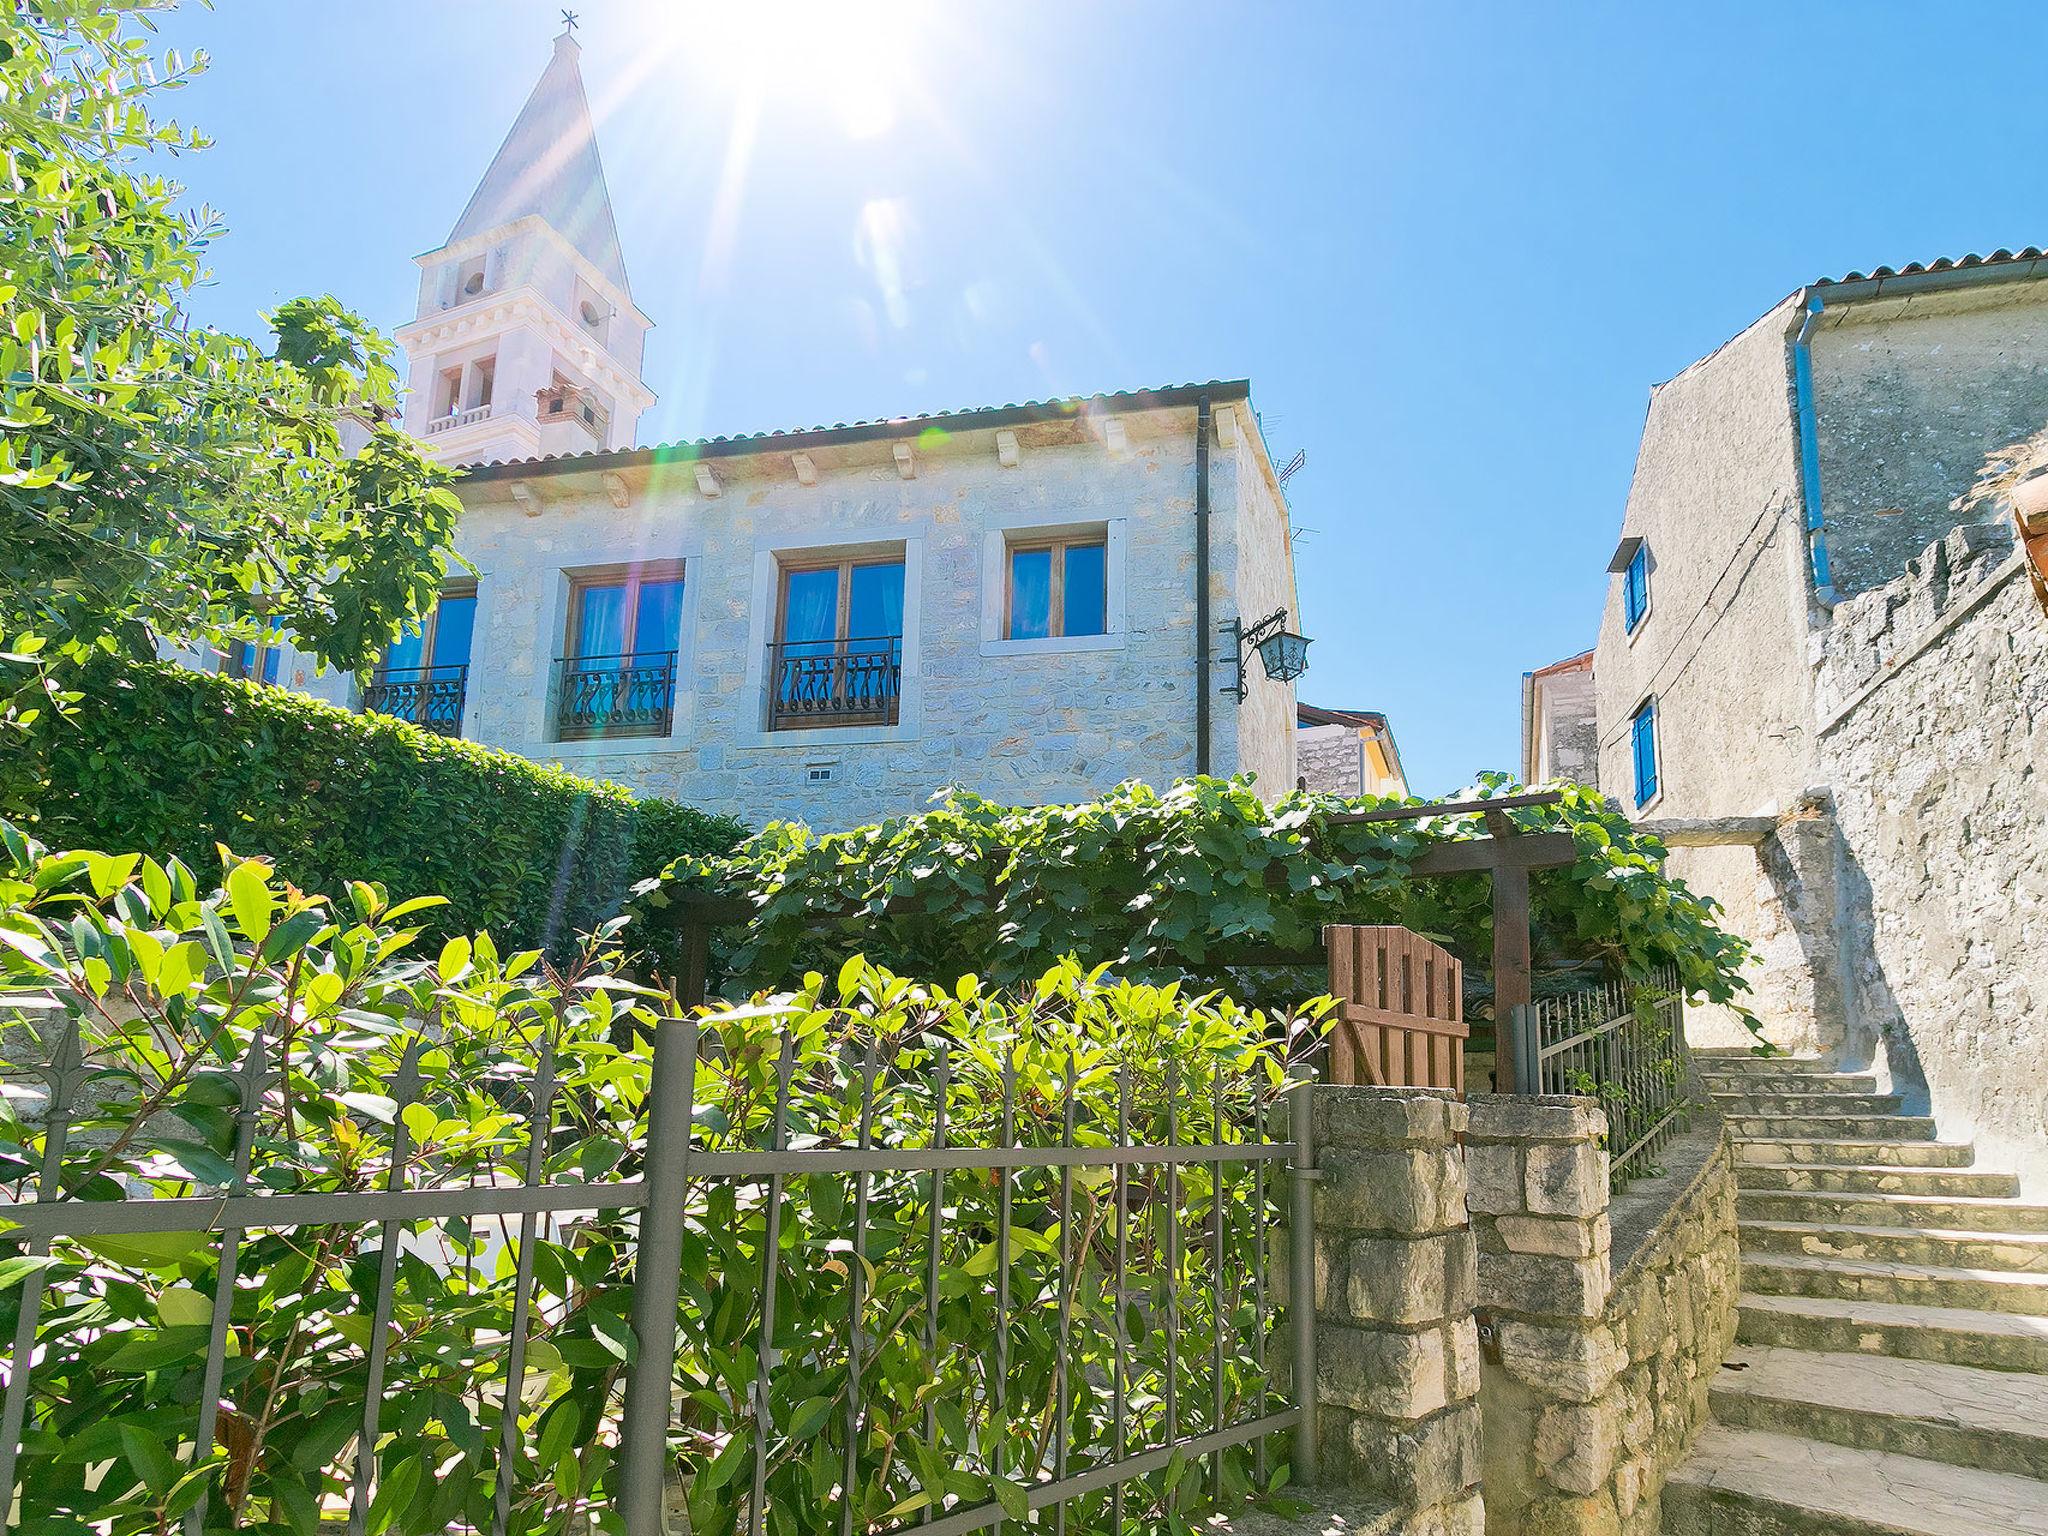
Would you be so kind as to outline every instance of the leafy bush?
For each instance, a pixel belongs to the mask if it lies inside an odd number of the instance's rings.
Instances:
[[[761,986],[801,965],[829,967],[853,951],[910,974],[984,973],[1001,984],[1021,982],[1068,953],[1139,979],[1220,978],[1249,946],[1311,950],[1324,923],[1399,923],[1443,943],[1467,962],[1468,983],[1488,974],[1492,947],[1491,885],[1485,875],[1416,880],[1409,865],[1425,848],[1482,832],[1477,816],[1337,825],[1331,814],[1392,803],[1296,792],[1267,805],[1244,779],[1195,778],[1162,793],[1133,781],[1090,804],[1016,808],[955,790],[928,812],[821,837],[800,824],[773,822],[728,855],[683,855],[640,903],[653,920],[675,922],[677,894],[700,890],[750,898],[756,911],[720,955],[732,979]],[[1539,967],[1605,969],[1640,978],[1672,965],[1687,995],[1728,1003],[1748,988],[1739,971],[1749,949],[1714,923],[1717,905],[1663,872],[1664,849],[1589,787],[1562,785],[1562,804],[1506,812],[1517,829],[1570,831],[1579,855],[1574,866],[1532,875],[1533,931]],[[1476,792],[1499,797],[1518,790],[1504,775],[1482,775]],[[1320,973],[1295,973],[1294,995],[1321,990]]]
[[[442,935],[487,929],[512,942],[563,951],[618,908],[632,888],[683,849],[711,852],[730,848],[745,832],[732,820],[586,779],[473,743],[444,738],[387,717],[360,716],[284,690],[158,664],[97,659],[84,668],[81,703],[67,716],[45,713],[5,774],[0,808],[47,841],[78,846],[148,847],[202,869],[214,865],[216,843],[272,860],[281,877],[304,889],[340,896],[352,879],[375,882],[403,895],[438,893],[448,902],[425,920]]]
[[[1182,1434],[1207,1430],[1220,1358],[1228,1424],[1271,1408],[1265,1346],[1279,1319],[1252,1277],[1283,1179],[1224,1164],[1102,1170],[872,1174],[800,1174],[782,1180],[772,1246],[765,1182],[698,1175],[688,1185],[670,1448],[687,1484],[694,1532],[734,1531],[752,1494],[753,1404],[768,1253],[778,1273],[765,1501],[778,1536],[836,1531],[848,1486],[857,1530],[915,1525],[925,1509],[998,1504],[1014,1515],[1057,1458],[1063,1421],[1073,1470],[1161,1432],[1173,1396]],[[531,1152],[551,1183],[637,1178],[647,1146],[648,1026],[672,1005],[609,978],[599,953],[562,972],[476,936],[417,957],[416,915],[363,884],[333,905],[285,890],[265,864],[235,861],[211,895],[178,862],[91,853],[52,854],[0,824],[0,1071],[27,1076],[73,1026],[90,1076],[84,1124],[61,1156],[61,1196],[79,1201],[210,1193],[232,1178],[241,1064],[260,1032],[268,1068],[254,1101],[252,1186],[268,1196],[384,1188],[400,1128],[409,1136],[412,1188],[522,1182]],[[0,1331],[12,1336],[29,1276],[44,1290],[21,1471],[23,1530],[160,1536],[204,1493],[207,1527],[313,1534],[323,1511],[345,1503],[357,1465],[374,1301],[392,1230],[340,1223],[249,1230],[230,1303],[217,1443],[185,1465],[220,1270],[216,1235],[58,1239],[49,1257],[0,1257]],[[1058,1146],[1199,1141],[1254,1133],[1306,1028],[1168,989],[1101,982],[1067,965],[1013,996],[918,985],[853,962],[830,990],[822,978],[706,1018],[694,1089],[696,1149],[759,1148],[780,1097],[792,1147],[931,1146],[943,1101],[948,1145]],[[516,1271],[500,1217],[401,1226],[368,1531],[385,1535],[489,1528],[500,1473]],[[617,1531],[615,1450],[622,1376],[637,1351],[630,1324],[637,1220],[603,1209],[532,1242],[533,1305],[507,1485],[513,1533]],[[1209,1467],[1180,1460],[1125,1491],[1120,1536],[1181,1529],[1204,1502]],[[46,1115],[32,1093],[0,1097],[0,1186],[23,1199],[48,1151]],[[1241,1446],[1218,1469],[1228,1495],[1251,1491],[1256,1453]],[[858,1336],[865,1419],[849,1427],[850,1338]],[[1073,1507],[1077,1529],[1112,1530],[1105,1494]],[[547,1060],[555,1083],[538,1148],[530,1110]],[[1111,1415],[1109,1373],[1124,1384],[1128,1423]]]

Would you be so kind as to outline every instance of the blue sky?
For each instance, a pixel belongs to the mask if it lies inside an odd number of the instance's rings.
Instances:
[[[1437,794],[1518,759],[1519,674],[1591,644],[1648,391],[1812,277],[2043,240],[2036,105],[2048,10],[2038,6],[1466,6],[938,3],[839,7],[820,21],[793,3],[581,0],[583,62],[637,302],[654,318],[647,377],[663,398],[641,425],[643,440],[751,431],[1214,377],[1249,376],[1275,458],[1308,452],[1292,490],[1311,701],[1388,712],[1416,790]],[[250,330],[259,311],[297,292],[331,291],[390,329],[411,316],[416,254],[441,243],[548,54],[559,8],[520,0],[357,0],[323,6],[225,0],[166,20],[166,42],[209,49],[214,69],[170,102],[219,141],[177,174],[228,219],[201,317]]]

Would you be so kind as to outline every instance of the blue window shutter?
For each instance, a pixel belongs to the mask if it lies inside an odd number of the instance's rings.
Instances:
[[[1631,731],[1635,787],[1635,802],[1639,807],[1654,798],[1658,790],[1658,768],[1655,731],[1655,703],[1651,701],[1645,703],[1632,718]]]
[[[1624,604],[1625,626],[1631,633],[1646,615],[1648,603],[1647,582],[1647,544],[1639,544],[1629,562],[1624,576]]]

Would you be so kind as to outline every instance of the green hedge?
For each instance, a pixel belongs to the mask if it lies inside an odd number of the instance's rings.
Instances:
[[[34,724],[27,773],[8,772],[0,809],[54,846],[147,847],[206,871],[218,866],[215,844],[273,860],[280,877],[302,888],[339,896],[349,880],[379,881],[397,898],[438,892],[450,905],[425,915],[436,932],[488,930],[514,945],[558,947],[619,910],[634,883],[649,878],[680,854],[724,853],[746,833],[736,822],[471,743],[441,737],[383,716],[359,716],[302,695],[167,665],[102,659],[89,663],[77,685],[83,694],[68,716],[49,711]]]

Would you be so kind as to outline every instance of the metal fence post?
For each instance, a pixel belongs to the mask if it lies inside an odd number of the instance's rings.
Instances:
[[[1293,1393],[1298,1414],[1294,1440],[1293,1479],[1305,1486],[1314,1485],[1318,1445],[1314,1203],[1315,1162],[1312,1125],[1313,1071],[1308,1067],[1295,1067],[1290,1074],[1297,1079],[1289,1091],[1289,1132],[1295,1150],[1290,1164],[1289,1293],[1293,1331]]]
[[[621,1431],[621,1506],[629,1536],[661,1536],[665,1531],[665,1484],[684,1229],[687,1174],[699,1025],[692,1019],[666,1019],[656,1026],[650,1089],[648,1134],[643,1175],[644,1193],[634,1274],[632,1324],[638,1350],[626,1384]]]

